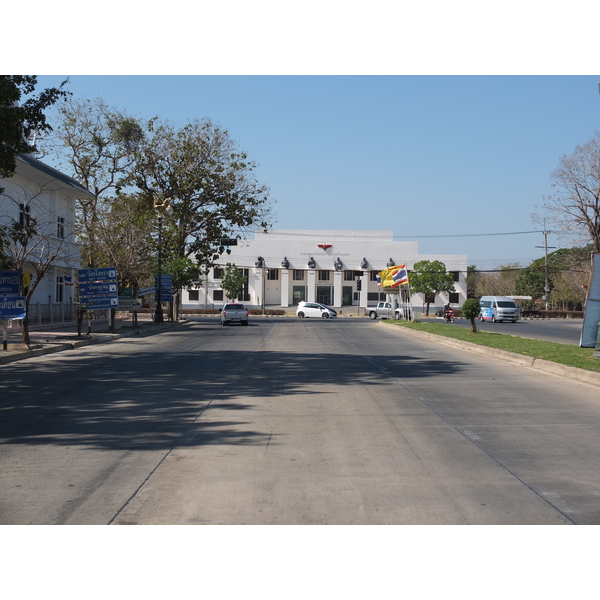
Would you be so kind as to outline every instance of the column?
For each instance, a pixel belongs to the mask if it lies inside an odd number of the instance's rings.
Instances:
[[[307,302],[316,302],[316,273],[315,269],[308,269],[307,274]]]
[[[289,287],[289,269],[281,269],[281,290],[280,288],[281,296],[281,307],[288,307],[289,305],[290,292]]]
[[[361,288],[359,300],[359,307],[367,307],[368,303],[367,299],[368,297],[369,275],[369,271],[364,271],[364,274],[360,278],[361,284]]]
[[[342,271],[334,271],[333,276],[334,274],[334,292],[333,301],[334,299],[333,306],[336,307],[342,307],[342,295],[343,291],[342,286]]]

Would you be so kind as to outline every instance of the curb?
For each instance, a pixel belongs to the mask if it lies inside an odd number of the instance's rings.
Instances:
[[[586,383],[600,387],[600,373],[592,372],[545,360],[487,347],[442,336],[387,324],[388,327],[394,327],[396,331],[433,341],[482,355],[491,356],[521,366],[529,367],[542,372]],[[385,320],[380,323],[386,325]]]
[[[37,344],[33,347],[27,350],[19,351],[4,356],[0,353],[0,365],[30,358],[83,347],[89,345],[113,341],[117,339],[131,337],[145,337],[162,332],[182,324],[187,324],[189,320],[182,320],[174,322],[166,322],[160,325],[126,330],[121,330],[117,333],[93,333],[90,335],[86,335],[85,339],[79,338],[72,342],[66,342],[42,344]]]

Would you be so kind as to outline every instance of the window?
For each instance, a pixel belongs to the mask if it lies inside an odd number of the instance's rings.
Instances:
[[[302,270],[296,270],[296,268],[293,272],[293,280],[296,281],[303,281],[304,279],[304,271]]]
[[[377,277],[378,271],[369,271],[370,281],[377,281]]]
[[[56,277],[56,302],[61,303],[63,302],[64,294],[63,296],[64,288],[64,277],[61,275]]]
[[[453,276],[453,281],[456,282],[460,281],[459,280],[460,275],[460,271],[450,271],[452,272],[448,272]]]
[[[326,270],[319,270],[318,280],[321,281],[329,281],[330,277],[330,271]]]
[[[22,203],[18,206],[20,207],[19,220],[21,227],[29,227],[31,219],[31,208],[27,205]]]
[[[221,279],[223,274],[224,269],[220,267],[215,267],[213,270],[213,278],[216,279]]]
[[[449,303],[454,304],[458,304],[459,302],[459,294],[457,293],[449,293]]]
[[[277,269],[268,269],[267,272],[267,280],[278,280],[279,278],[278,279],[279,270]]]
[[[65,218],[63,217],[58,217],[57,220],[57,238],[62,239],[66,238],[65,237]]]
[[[344,273],[344,281],[353,281],[354,279],[354,270],[345,270]]]
[[[223,296],[223,290],[215,290],[213,293],[213,300],[216,301],[223,301],[224,297]]]
[[[190,301],[199,301],[199,290],[189,290],[188,292]]]

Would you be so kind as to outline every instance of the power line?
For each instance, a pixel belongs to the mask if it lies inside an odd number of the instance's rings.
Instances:
[[[393,237],[400,237],[409,239],[416,238],[449,238],[472,237],[486,237],[495,236],[516,235],[540,233],[544,231],[536,230],[534,231],[513,232],[493,233],[471,234],[459,234],[437,235],[395,236]]]

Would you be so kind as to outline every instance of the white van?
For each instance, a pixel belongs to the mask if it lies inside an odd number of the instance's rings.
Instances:
[[[505,320],[515,322],[520,318],[520,309],[512,298],[504,296],[483,296],[480,300],[480,313],[479,318],[481,322],[485,321],[496,322]]]

